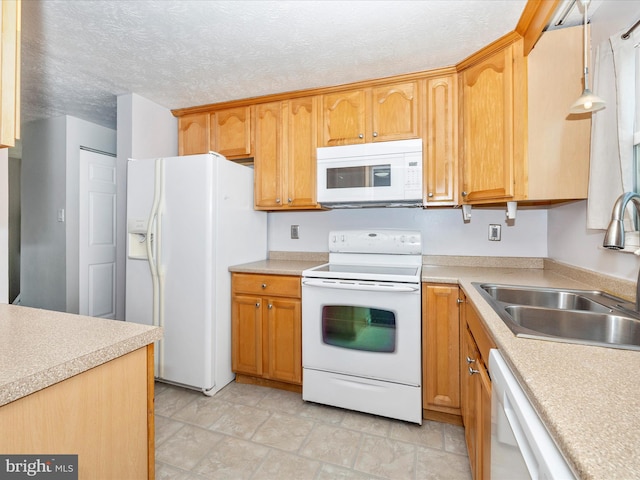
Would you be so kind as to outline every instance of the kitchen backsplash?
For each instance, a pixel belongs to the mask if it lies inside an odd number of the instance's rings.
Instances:
[[[269,214],[268,245],[270,251],[305,252],[327,252],[328,233],[332,230],[381,228],[415,229],[421,231],[423,238],[423,255],[493,256],[512,257],[547,257],[547,210],[538,208],[520,208],[514,221],[506,222],[505,208],[472,208],[470,223],[464,223],[460,209],[381,208],[364,208],[363,209],[302,212],[278,212]],[[501,241],[488,241],[489,224],[501,226]],[[290,239],[291,225],[299,225],[299,239]]]

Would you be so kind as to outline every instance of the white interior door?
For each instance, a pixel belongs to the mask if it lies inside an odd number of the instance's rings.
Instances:
[[[79,224],[79,314],[108,318],[115,318],[116,310],[116,216],[117,195],[116,172],[116,158],[111,155],[80,149]]]

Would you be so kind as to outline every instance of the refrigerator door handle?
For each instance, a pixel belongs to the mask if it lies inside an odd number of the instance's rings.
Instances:
[[[160,313],[163,305],[161,282],[159,274],[159,268],[161,240],[161,228],[160,211],[163,192],[163,173],[164,167],[162,158],[155,159],[154,172],[154,197],[148,221],[147,232],[147,254],[150,270],[152,282],[152,325],[157,326],[162,326],[161,317]],[[159,377],[163,377],[164,363],[163,359],[164,355],[163,342],[161,340],[157,342],[158,358],[158,371],[154,373]]]

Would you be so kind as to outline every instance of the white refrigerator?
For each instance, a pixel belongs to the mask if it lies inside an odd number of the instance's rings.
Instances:
[[[155,345],[155,374],[157,379],[201,390],[211,396],[234,379],[231,369],[231,295],[229,265],[265,259],[267,255],[267,213],[253,210],[253,169],[227,160],[222,155],[210,154],[129,161],[127,175],[126,321],[164,327],[163,339]]]

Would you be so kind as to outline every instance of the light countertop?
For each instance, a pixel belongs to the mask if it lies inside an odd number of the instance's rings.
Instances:
[[[287,260],[269,259],[230,267],[228,271],[235,273],[269,274],[274,275],[295,275],[300,276],[304,270],[317,266],[326,262],[310,260]]]
[[[584,289],[601,289],[601,286],[583,282],[543,269],[522,269],[432,266],[425,265],[422,280],[426,282],[457,283],[464,290],[468,301],[472,302],[536,410],[576,473],[583,479],[623,479],[640,478],[640,397],[640,352],[593,346],[587,346],[516,337],[474,287],[471,282],[487,282],[507,284]]]
[[[604,480],[640,478],[640,372],[640,352],[635,351],[521,338],[516,337],[474,287],[471,282],[486,282],[533,286],[604,290],[631,300],[629,282],[619,282],[570,267],[559,266],[550,261],[530,262],[526,260],[512,262],[519,268],[509,268],[509,262],[480,261],[476,264],[472,261],[466,266],[443,264],[436,258],[438,265],[423,264],[422,282],[458,284],[476,309],[550,433],[579,477],[583,479],[600,479]],[[230,271],[299,275],[304,269],[324,262],[314,261],[307,263],[268,260],[234,268]]]
[[[0,406],[18,399],[143,347],[161,338],[163,329],[134,323],[103,319],[12,305],[0,304]]]

